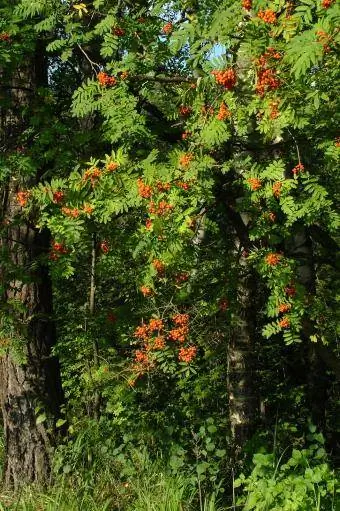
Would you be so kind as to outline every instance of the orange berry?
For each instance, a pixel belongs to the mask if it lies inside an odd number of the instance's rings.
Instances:
[[[193,362],[192,361],[196,356],[197,352],[197,348],[194,346],[190,346],[192,347],[185,348],[181,348],[179,352],[178,357],[179,361],[187,363]]]
[[[165,33],[167,35],[171,34],[172,30],[173,32],[173,28],[174,28],[172,23],[170,22],[169,22],[165,24],[162,29],[163,33]]]
[[[250,186],[251,190],[255,191],[259,190],[262,186],[262,181],[256,178],[250,178],[246,180]]]
[[[286,329],[290,327],[290,319],[286,316],[285,316],[279,321],[278,325],[283,329]]]
[[[282,255],[277,253],[270,253],[265,257],[265,261],[267,265],[271,266],[275,266],[279,263],[282,258]]]

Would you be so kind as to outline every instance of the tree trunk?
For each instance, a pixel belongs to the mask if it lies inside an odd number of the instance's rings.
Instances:
[[[19,190],[36,183],[39,178],[39,169],[36,175],[25,181],[20,175],[11,175],[6,182],[1,183],[1,226],[0,236],[1,272],[1,288],[0,338],[2,350],[0,361],[0,395],[5,441],[5,457],[3,477],[6,485],[16,488],[25,483],[43,483],[48,480],[51,466],[51,450],[55,442],[55,423],[62,400],[62,389],[58,362],[52,354],[52,349],[55,342],[55,329],[52,316],[52,289],[47,266],[47,255],[50,241],[48,233],[39,231],[34,225],[34,218],[23,218],[16,194]],[[25,128],[23,110],[29,111],[35,98],[35,90],[47,76],[46,62],[42,48],[38,43],[35,54],[23,56],[23,63],[14,69],[3,70],[2,75],[8,85],[10,106],[1,110],[1,144],[10,157],[20,143],[20,137]]]
[[[255,427],[259,411],[259,399],[255,380],[256,358],[254,353],[255,345],[254,338],[255,334],[254,315],[256,304],[255,296],[253,292],[254,284],[252,275],[247,273],[247,269],[244,260],[240,270],[246,272],[239,278],[238,300],[239,306],[239,314],[237,319],[237,323],[233,329],[229,348],[228,365],[229,416],[231,430],[236,458],[244,445],[254,432]]]

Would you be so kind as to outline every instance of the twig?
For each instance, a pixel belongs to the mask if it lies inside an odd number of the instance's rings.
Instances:
[[[96,71],[95,67],[96,65],[98,69],[101,69],[101,66],[98,64],[92,61],[85,51],[84,50],[80,45],[79,42],[77,45],[78,47],[84,55],[86,59],[87,59],[91,66],[94,71],[97,72],[97,69]]]

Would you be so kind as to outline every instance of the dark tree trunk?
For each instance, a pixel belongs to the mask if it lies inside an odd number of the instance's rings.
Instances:
[[[55,330],[52,315],[52,291],[47,262],[49,243],[49,233],[39,231],[34,225],[34,218],[23,218],[16,195],[19,190],[36,183],[40,172],[38,168],[37,175],[24,182],[20,175],[11,175],[1,186],[1,219],[2,228],[0,232],[1,280],[2,291],[1,296],[0,331],[2,354],[0,361],[0,395],[5,441],[5,459],[3,477],[6,485],[16,488],[25,483],[45,483],[50,475],[52,449],[55,443],[55,423],[62,400],[62,391],[58,361],[51,352],[55,341]],[[8,84],[10,106],[1,109],[2,146],[9,155],[16,149],[26,125],[23,114],[23,108],[29,110],[35,99],[35,90],[47,76],[43,50],[39,46],[35,55],[25,56],[24,63],[11,72],[3,73]]]

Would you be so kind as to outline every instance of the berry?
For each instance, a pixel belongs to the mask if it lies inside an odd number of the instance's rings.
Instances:
[[[173,29],[174,28],[172,23],[170,22],[167,23],[163,26],[162,31],[164,34],[168,35],[172,33]]]
[[[102,240],[104,241],[100,242],[100,248],[103,253],[106,254],[109,252],[110,248],[109,244],[107,240]]]
[[[262,181],[256,178],[250,178],[246,180],[250,186],[251,190],[255,191],[259,190],[262,186]]]
[[[57,191],[53,193],[53,201],[55,204],[59,204],[63,201],[64,197],[64,193],[61,191]]]
[[[11,38],[9,34],[5,32],[4,32],[0,34],[0,41],[6,42],[10,42]]]
[[[276,266],[280,261],[282,257],[282,255],[277,253],[270,253],[265,257],[265,261],[267,265],[272,266]]]
[[[217,115],[217,119],[221,121],[223,121],[227,119],[232,115],[230,111],[223,101],[220,106],[219,111]]]
[[[138,193],[140,197],[147,199],[151,197],[153,192],[152,188],[150,185],[146,185],[140,177],[137,181]]]
[[[160,319],[159,318],[157,319],[152,318],[149,322],[148,329],[149,332],[161,331],[164,327],[163,321]]]
[[[149,208],[149,212],[157,216],[166,216],[173,209],[172,205],[163,200],[162,201],[161,200],[157,206],[152,200],[150,203]]]
[[[258,12],[258,17],[264,21],[266,23],[271,24],[275,24],[277,20],[276,15],[276,14],[273,10],[269,9],[265,9],[267,10],[262,10]]]
[[[211,73],[215,78],[216,82],[221,85],[225,88],[229,90],[233,89],[236,83],[236,74],[234,69],[233,68],[229,68],[223,71],[218,71],[216,70]]]
[[[300,163],[296,165],[292,170],[292,172],[295,176],[299,174],[299,173],[304,171],[304,165]]]
[[[189,279],[189,277],[188,273],[184,272],[177,274],[175,277],[176,284],[179,285],[185,282]]]
[[[84,204],[83,208],[83,212],[86,214],[91,215],[91,213],[92,213],[94,209],[91,205],[85,204]]]
[[[291,304],[283,303],[281,304],[279,304],[278,311],[279,309],[279,313],[287,313],[291,308]]]
[[[103,86],[112,86],[116,85],[117,81],[116,81],[115,77],[110,76],[107,74],[103,72],[99,72],[97,75],[97,79],[100,85]]]
[[[251,10],[252,6],[252,0],[242,0],[242,7],[246,10],[248,11]]]
[[[284,316],[278,323],[279,327],[283,329],[286,329],[290,327],[290,319],[286,316]]]
[[[140,290],[144,297],[149,297],[153,295],[153,290],[148,286],[142,285],[144,286],[141,286]]]
[[[285,294],[290,297],[291,297],[295,296],[296,292],[296,289],[294,285],[290,285],[285,288]]]
[[[152,265],[157,272],[157,273],[159,276],[163,276],[165,271],[165,264],[161,261],[159,259],[155,259],[152,263]]]
[[[197,352],[197,348],[194,346],[190,346],[192,347],[185,348],[181,348],[179,352],[178,357],[179,361],[187,363],[193,362],[192,361],[196,356]]]
[[[112,32],[115,36],[120,37],[125,35],[125,30],[120,27],[114,27],[112,30]]]
[[[272,189],[274,197],[279,198],[281,194],[282,182],[280,181],[278,181],[273,184]]]
[[[173,322],[177,325],[180,326],[187,326],[189,322],[189,314],[181,314],[179,313],[172,317]]]
[[[183,167],[188,167],[190,163],[193,159],[194,157],[192,153],[188,153],[183,155],[179,158],[179,165]]]
[[[321,4],[323,8],[328,9],[334,2],[334,0],[322,0],[322,4]]]
[[[107,171],[109,172],[113,172],[118,169],[119,165],[119,163],[115,162],[109,162],[106,167]]]
[[[27,204],[28,200],[30,196],[30,192],[26,191],[18,191],[16,195],[17,200],[21,207],[25,207]]]
[[[192,111],[191,107],[185,106],[186,105],[181,105],[179,109],[179,114],[185,117],[189,116],[192,112]]]
[[[63,214],[72,218],[76,218],[79,216],[80,212],[78,208],[73,208],[63,207],[61,210]]]

